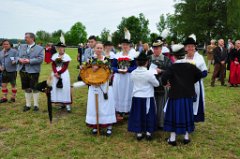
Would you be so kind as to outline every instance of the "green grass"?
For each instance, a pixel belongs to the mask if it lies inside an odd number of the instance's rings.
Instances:
[[[103,136],[95,137],[90,134],[90,129],[85,126],[85,119],[87,92],[87,88],[75,89],[73,95],[74,102],[73,105],[73,111],[70,115],[65,112],[54,109],[54,115],[53,124],[49,124],[45,94],[41,94],[40,101],[40,112],[36,113],[31,111],[23,114],[22,109],[25,103],[23,91],[20,88],[20,81],[18,76],[18,87],[17,102],[13,104],[0,104],[0,158],[95,158],[167,158],[171,159],[176,158],[240,158],[240,104],[239,88],[220,87],[218,82],[215,88],[210,87],[210,78],[212,73],[205,79],[206,101],[206,122],[198,124],[196,124],[196,131],[191,135],[192,143],[186,146],[182,145],[175,147],[168,146],[164,140],[168,137],[168,133],[162,132],[155,133],[153,142],[144,141],[140,142],[136,141],[133,134],[127,132],[127,122],[115,125],[113,131],[112,137],[108,138]],[[71,79],[71,83],[75,82],[78,74],[76,58],[77,49],[68,49],[67,52],[73,59],[70,65]],[[50,65],[43,64],[40,81],[44,80],[50,75],[51,69]]]

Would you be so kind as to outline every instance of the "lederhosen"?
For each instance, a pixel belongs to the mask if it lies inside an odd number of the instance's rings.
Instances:
[[[4,70],[2,72],[2,83],[10,83],[12,85],[16,85],[17,72],[16,71],[12,72],[9,72],[5,69]],[[7,68],[5,66],[5,55],[4,58],[3,56],[4,60],[3,64],[4,68]]]
[[[26,72],[25,65],[23,65],[22,69],[20,71],[20,75],[22,87],[23,90],[29,89],[36,90],[35,87],[38,82],[39,78],[39,73],[30,73]],[[24,55],[23,58],[25,58],[29,59],[30,55],[30,50],[34,47],[36,46],[36,44],[32,46],[29,50],[29,52],[26,51],[25,57]]]

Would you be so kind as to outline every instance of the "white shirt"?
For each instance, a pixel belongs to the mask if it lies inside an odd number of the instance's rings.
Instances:
[[[131,79],[133,82],[134,83],[132,96],[135,97],[144,97],[142,98],[154,97],[154,87],[158,87],[159,85],[159,83],[154,74],[145,67],[137,67],[131,74]]]
[[[35,45],[35,41],[34,43],[30,45],[26,45],[29,46],[27,48],[27,52],[29,52],[31,48]]]

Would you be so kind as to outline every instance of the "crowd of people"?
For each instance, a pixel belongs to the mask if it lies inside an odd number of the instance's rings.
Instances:
[[[158,130],[170,132],[170,136],[167,140],[167,143],[173,146],[177,145],[176,139],[177,135],[183,135],[183,143],[187,145],[190,141],[189,134],[193,132],[195,128],[195,122],[204,122],[205,118],[205,110],[204,85],[203,80],[210,72],[210,65],[214,63],[214,70],[212,75],[211,86],[215,86],[215,79],[219,78],[222,86],[225,86],[226,67],[227,63],[230,70],[229,82],[231,86],[237,87],[240,82],[240,69],[239,65],[240,55],[240,40],[235,41],[235,45],[231,44],[226,49],[223,38],[219,40],[216,47],[215,40],[211,40],[211,44],[207,48],[207,53],[208,65],[205,64],[204,58],[197,50],[197,43],[195,38],[191,37],[187,37],[182,44],[174,44],[167,46],[166,42],[161,38],[157,38],[151,45],[139,43],[137,50],[132,45],[131,40],[126,38],[122,39],[120,52],[116,53],[113,44],[109,41],[102,43],[97,41],[95,36],[89,36],[87,48],[84,44],[79,44],[78,53],[78,61],[81,69],[84,64],[89,63],[97,63],[100,61],[108,64],[111,74],[108,81],[100,85],[88,85],[88,93],[86,119],[86,123],[92,130],[92,134],[97,134],[98,126],[102,129],[106,128],[106,135],[111,137],[113,126],[116,123],[128,119],[128,131],[136,134],[136,139],[140,141],[144,138],[147,140],[152,140],[153,133]],[[70,77],[68,68],[71,61],[70,57],[65,51],[66,45],[60,41],[57,45],[49,44],[44,48],[35,43],[35,34],[26,32],[25,37],[26,44],[21,44],[17,50],[11,47],[12,43],[8,40],[2,40],[2,50],[0,53],[0,68],[2,76],[2,96],[0,103],[15,102],[17,93],[16,84],[17,72],[19,72],[22,90],[25,90],[25,105],[22,111],[27,112],[33,107],[33,111],[39,111],[39,92],[36,88],[40,75],[42,62],[51,63],[52,73],[51,72],[52,81],[51,102],[59,104],[69,112],[71,112],[71,105],[72,101]],[[11,83],[12,94],[9,101],[7,84]],[[99,66],[91,65],[94,72],[98,71]],[[98,113],[96,110],[96,102],[98,102]],[[97,93],[98,101],[93,98]],[[77,78],[81,81],[81,76]],[[98,115],[98,121],[95,120]]]

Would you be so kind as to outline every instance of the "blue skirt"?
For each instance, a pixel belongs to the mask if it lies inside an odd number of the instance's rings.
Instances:
[[[178,99],[169,99],[167,105],[164,122],[164,130],[170,132],[174,132],[177,134],[185,134],[186,132],[190,133],[194,131],[195,126],[194,125],[193,104],[193,99],[191,98],[180,98]]]
[[[133,97],[132,100],[132,104],[129,116],[128,123],[128,131],[136,133],[140,133],[147,132],[151,133],[157,130],[157,123],[156,108],[155,101],[154,97],[151,97],[150,100],[150,107],[147,115],[146,111],[147,113],[147,107],[146,109],[147,103],[147,98]]]
[[[199,102],[198,106],[199,104],[197,115],[194,115],[194,121],[197,122],[204,122],[205,120],[204,108],[203,95],[202,91],[201,82],[199,82],[200,90],[200,95]]]

